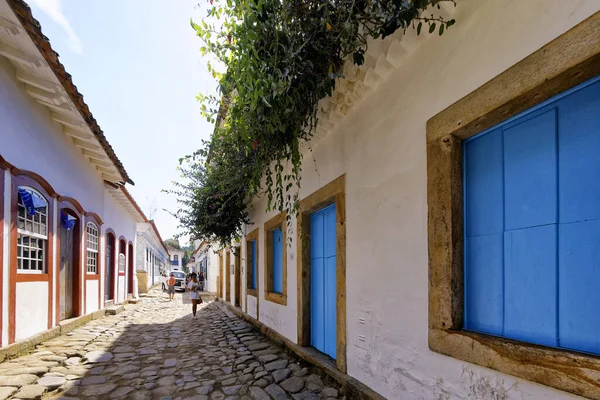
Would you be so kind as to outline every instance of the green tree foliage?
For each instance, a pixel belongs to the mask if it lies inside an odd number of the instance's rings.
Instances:
[[[268,200],[267,208],[287,211],[289,216],[298,210],[298,191],[302,165],[301,142],[310,140],[317,123],[318,101],[332,94],[344,62],[349,58],[359,65],[363,63],[369,38],[384,38],[400,29],[415,28],[419,35],[424,24],[430,33],[437,32],[442,35],[455,21],[424,14],[425,9],[439,7],[440,0],[219,0],[212,1],[207,18],[191,25],[203,43],[200,51],[213,57],[226,68],[225,74],[209,63],[208,69],[219,84],[219,96],[198,96],[203,116],[217,125],[211,140],[195,153],[180,160],[183,180],[171,192],[178,195],[181,208],[175,215],[188,234],[228,244],[239,235],[242,224],[249,222],[247,211],[253,196],[263,193]]]

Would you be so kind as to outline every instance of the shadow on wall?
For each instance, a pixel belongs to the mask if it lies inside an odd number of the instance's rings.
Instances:
[[[293,398],[292,393],[313,391],[304,398],[337,397],[339,386],[328,377],[319,378],[315,368],[291,356],[243,321],[224,309],[223,305],[213,302],[203,304],[197,315],[197,320],[192,320],[186,305],[186,317],[176,318],[182,315],[181,309],[170,307],[167,299],[162,297],[144,301],[152,304],[141,304],[123,314],[105,317],[100,323],[87,325],[69,335],[55,339],[39,347],[36,351],[52,351],[56,356],[69,357],[62,365],[49,370],[64,374],[69,380],[53,392],[49,398],[76,397],[88,400],[103,399],[160,399],[164,397],[199,398],[223,398],[234,395],[268,399],[267,392],[278,398]],[[161,314],[178,312],[170,322],[153,324],[151,319],[167,321]],[[86,346],[75,352],[78,343]],[[72,356],[77,355],[86,356],[81,359]],[[175,301],[182,302],[179,295]],[[156,310],[147,310],[154,306]]]

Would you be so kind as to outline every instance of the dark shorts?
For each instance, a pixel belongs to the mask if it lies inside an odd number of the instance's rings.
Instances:
[[[168,293],[171,294],[175,294],[175,286],[173,285],[169,285],[168,288]]]

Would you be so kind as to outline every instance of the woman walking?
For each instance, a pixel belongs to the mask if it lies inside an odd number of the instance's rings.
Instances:
[[[189,291],[189,296],[192,303],[192,318],[196,320],[197,305],[202,302],[201,298],[199,294],[199,284],[196,273],[192,273],[191,278],[187,286],[187,290]]]

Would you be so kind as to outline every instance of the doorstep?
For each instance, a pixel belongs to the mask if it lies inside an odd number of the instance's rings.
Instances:
[[[347,398],[354,400],[385,400],[385,398],[358,380],[338,370],[334,361],[328,357],[311,347],[304,347],[300,346],[278,332],[255,319],[238,308],[219,298],[215,299],[228,307],[228,311],[251,323],[264,335],[276,343],[285,347],[302,359],[318,368],[340,384]]]

